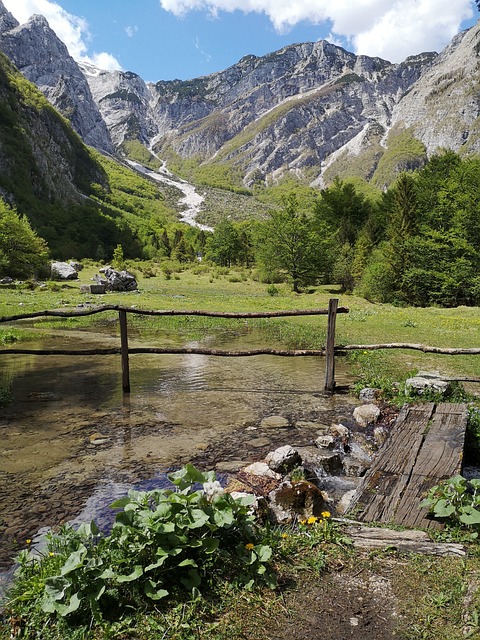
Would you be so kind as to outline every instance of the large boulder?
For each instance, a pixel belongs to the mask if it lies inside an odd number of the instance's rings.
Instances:
[[[125,270],[120,271],[116,270],[111,267],[106,267],[108,268],[102,269],[103,277],[95,274],[94,278],[98,284],[105,285],[107,291],[132,291],[137,290],[137,282],[133,274]]]
[[[78,278],[78,274],[76,268],[69,263],[65,262],[57,261],[51,262],[51,275],[52,279],[57,280],[74,280]]]

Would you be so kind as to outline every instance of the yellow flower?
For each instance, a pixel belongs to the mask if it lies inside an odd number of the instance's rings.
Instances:
[[[325,518],[329,518],[331,517],[331,513],[328,511],[323,511],[321,514],[322,517]]]
[[[310,516],[307,521],[308,524],[313,524],[317,522],[318,518],[314,516]]]
[[[56,556],[55,555],[55,553],[53,552],[49,552],[49,556],[52,557]]]
[[[307,521],[306,519],[302,519],[301,521],[300,519],[300,524],[303,525],[304,525],[308,522]]]
[[[253,549],[255,545],[252,543],[248,543],[245,545],[245,549],[247,550],[251,550]]]
[[[27,539],[26,542],[27,545],[30,545],[32,541],[31,539]]]
[[[285,539],[286,538],[288,538],[288,534],[286,533],[282,533],[281,537]]]

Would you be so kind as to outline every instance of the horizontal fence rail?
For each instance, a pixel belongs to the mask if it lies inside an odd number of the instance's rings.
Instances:
[[[10,348],[0,350],[0,355],[11,354],[36,355],[113,355],[120,354],[122,359],[122,385],[124,392],[130,392],[129,355],[138,354],[160,354],[164,355],[187,354],[236,357],[264,355],[283,356],[326,356],[325,392],[333,392],[335,387],[335,322],[337,313],[348,313],[349,309],[345,307],[338,307],[338,299],[330,299],[328,309],[285,310],[262,312],[224,312],[193,310],[147,310],[117,305],[101,305],[87,309],[63,310],[50,310],[0,317],[0,323],[32,319],[43,317],[64,318],[84,317],[108,311],[116,311],[119,315],[121,347],[76,350],[66,349],[43,349],[39,350]],[[242,351],[228,351],[217,349],[195,348],[176,348],[146,347],[128,348],[127,313],[152,316],[199,316],[235,319],[271,318],[328,315],[328,320],[326,345],[324,349],[308,350],[255,349]]]
[[[125,392],[130,392],[129,365],[129,355],[139,354],[182,355],[201,355],[227,357],[240,357],[265,355],[291,357],[326,356],[325,392],[333,392],[335,387],[335,356],[346,355],[348,351],[361,350],[369,351],[385,349],[408,349],[431,353],[451,355],[480,355],[480,348],[445,348],[419,344],[403,343],[335,345],[336,314],[350,313],[348,307],[338,307],[338,299],[330,299],[328,309],[287,310],[260,312],[224,312],[193,310],[148,310],[117,305],[101,305],[85,309],[65,310],[50,310],[0,317],[0,324],[14,321],[33,319],[41,317],[64,318],[84,317],[109,311],[118,312],[119,316],[121,346],[117,347],[86,349],[24,349],[14,347],[0,350],[0,354],[76,356],[101,355],[122,355],[122,385]],[[293,350],[266,348],[235,351],[194,347],[128,347],[127,313],[138,315],[157,316],[199,316],[232,319],[295,317],[328,315],[326,344],[324,348]],[[450,378],[455,381],[480,382],[480,378]]]

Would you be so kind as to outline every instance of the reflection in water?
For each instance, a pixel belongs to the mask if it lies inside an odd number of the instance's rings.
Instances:
[[[108,504],[118,490],[141,483],[159,481],[167,470],[191,460],[210,468],[223,461],[248,461],[261,458],[268,448],[286,444],[309,443],[316,435],[315,425],[350,420],[353,399],[343,395],[323,397],[324,361],[318,357],[287,358],[268,356],[235,358],[194,355],[137,355],[130,356],[131,394],[122,394],[120,356],[83,357],[53,356],[5,356],[1,384],[12,383],[13,401],[0,416],[0,533],[2,540],[0,563],[7,563],[15,551],[42,526],[54,526],[78,516],[90,496],[100,496],[88,513],[93,516],[100,503]],[[222,338],[222,347],[238,350],[264,345],[262,336],[254,332]],[[291,428],[282,430],[266,430],[260,425],[263,417],[276,414],[288,417]],[[78,349],[79,338],[58,338],[32,348],[51,346],[66,348],[74,342]],[[87,348],[104,340],[104,336],[82,332],[82,346]],[[343,386],[350,381],[340,361],[337,370],[337,382]],[[165,338],[178,344],[178,337]],[[189,346],[206,346],[204,341]]]

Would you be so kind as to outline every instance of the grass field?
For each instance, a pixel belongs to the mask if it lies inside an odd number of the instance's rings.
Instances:
[[[373,304],[360,297],[339,294],[335,287],[319,286],[301,294],[294,294],[286,284],[276,285],[271,296],[272,288],[254,279],[255,274],[247,270],[238,270],[198,265],[192,269],[174,273],[167,279],[160,269],[140,263],[132,263],[128,266],[138,277],[139,291],[129,293],[113,293],[97,296],[80,294],[80,285],[90,283],[99,266],[90,264],[81,272],[79,280],[67,283],[50,283],[44,288],[0,289],[0,317],[48,309],[69,309],[88,304],[119,304],[147,309],[230,311],[269,311],[293,309],[327,308],[329,298],[338,296],[340,305],[349,308],[349,313],[337,316],[336,344],[417,343],[440,347],[480,347],[480,311],[479,307],[439,308],[405,308],[382,304]],[[383,377],[394,380],[418,369],[438,370],[446,376],[480,377],[480,355],[452,356],[429,354],[411,350],[385,350],[374,352],[356,352],[352,359],[363,369],[365,378],[373,368]],[[250,321],[253,326],[260,326],[276,345],[292,348],[320,348],[325,342],[326,318],[321,316]],[[149,318],[142,316],[129,316],[129,322],[139,327],[172,330],[198,339],[203,332],[235,327],[238,321],[196,317]],[[35,325],[49,331],[51,327],[79,328],[103,323],[116,315],[112,313],[66,320],[38,319]],[[0,341],[29,337],[22,328],[23,322],[0,325]]]
[[[168,605],[112,623],[104,622],[93,628],[74,629],[63,623],[48,622],[27,602],[18,606],[19,616],[0,616],[0,636],[27,626],[31,636],[54,640],[67,637],[83,640],[174,638],[178,640],[262,638],[291,639],[293,628],[304,640],[314,640],[321,625],[333,640],[354,632],[347,621],[357,619],[358,601],[371,631],[364,631],[375,640],[390,640],[390,628],[395,627],[395,636],[404,640],[452,640],[480,637],[479,544],[467,536],[468,554],[465,558],[440,558],[401,554],[393,549],[360,553],[342,542],[342,537],[331,543],[294,533],[276,531],[275,570],[279,580],[279,589],[256,588],[252,591],[240,590],[214,578],[202,598],[190,601],[182,598]],[[254,279],[252,272],[199,265],[166,278],[158,266],[135,263],[128,266],[138,275],[139,292],[98,296],[81,294],[80,285],[90,283],[99,265],[87,265],[75,283],[49,283],[44,287],[0,288],[0,317],[49,309],[69,309],[88,304],[118,304],[146,309],[232,311],[261,311],[295,309],[326,308],[331,297],[338,297],[340,305],[348,307],[350,313],[337,316],[337,344],[364,344],[397,342],[420,343],[442,347],[480,347],[480,308],[403,308],[371,303],[359,297],[340,295],[334,287],[316,287],[302,294],[293,294],[287,285],[269,286]],[[350,356],[351,366],[363,382],[387,386],[418,369],[439,370],[442,374],[480,378],[480,356],[437,356],[409,350],[359,351]],[[275,345],[302,348],[322,347],[325,338],[326,316],[254,321]],[[129,315],[129,322],[139,329],[176,331],[188,337],[225,330],[240,321],[188,316],[159,318]],[[0,344],[28,341],[32,326],[47,334],[54,328],[89,328],[117,318],[114,312],[67,320],[51,318],[0,324]],[[375,585],[381,585],[382,595],[375,600]],[[338,634],[331,626],[336,619]],[[442,539],[451,539],[446,531]],[[480,394],[478,383],[473,389]]]

